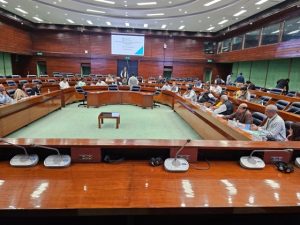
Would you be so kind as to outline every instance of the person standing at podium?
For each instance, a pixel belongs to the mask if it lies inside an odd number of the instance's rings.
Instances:
[[[126,66],[121,70],[120,75],[121,78],[125,78],[128,79],[128,71]]]

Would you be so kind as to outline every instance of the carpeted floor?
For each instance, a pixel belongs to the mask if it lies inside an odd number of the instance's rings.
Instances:
[[[45,117],[7,136],[10,138],[79,138],[102,139],[188,139],[202,139],[196,132],[169,107],[162,105],[160,107],[152,109],[143,109],[140,107],[129,105],[114,105],[104,106],[97,108],[93,108],[77,107],[78,103],[75,103],[56,111]],[[105,119],[101,129],[98,128],[98,114],[101,112],[120,112],[121,121],[119,130],[115,128],[117,122],[113,119]]]

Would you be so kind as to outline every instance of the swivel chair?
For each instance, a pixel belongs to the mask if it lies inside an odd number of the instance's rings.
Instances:
[[[137,92],[141,90],[141,86],[140,86],[135,85],[131,87],[131,91],[137,91]]]
[[[160,105],[156,103],[158,102],[153,99],[153,107],[155,108],[156,107],[160,107]],[[153,95],[153,97],[161,94],[161,90],[156,90]]]
[[[78,107],[82,106],[86,107],[87,105],[86,101],[87,99],[87,92],[85,91],[84,90],[82,87],[78,86],[76,87],[75,88],[76,92],[80,94],[80,95],[84,95],[83,96],[82,100],[81,98],[82,102],[83,103],[78,104]]]
[[[258,126],[262,125],[263,121],[267,119],[267,116],[264,114],[260,112],[253,112],[252,115],[253,119],[253,123]]]

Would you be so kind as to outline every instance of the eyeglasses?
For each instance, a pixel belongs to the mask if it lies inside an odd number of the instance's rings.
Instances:
[[[240,107],[240,109],[246,110],[248,108],[246,107]]]

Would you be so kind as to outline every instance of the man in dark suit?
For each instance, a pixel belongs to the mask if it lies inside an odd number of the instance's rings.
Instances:
[[[121,78],[125,78],[128,79],[128,71],[126,66],[122,69],[124,70],[121,70],[120,76]]]
[[[286,93],[287,92],[289,91],[289,79],[281,79],[277,81],[276,89],[277,88],[284,89]]]

